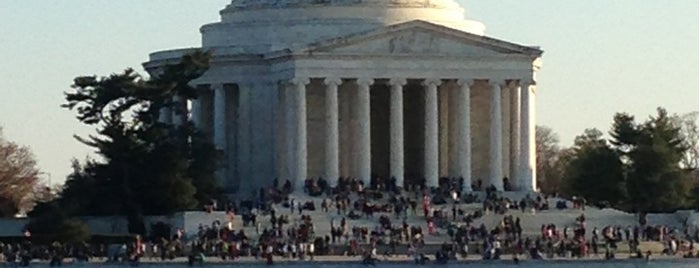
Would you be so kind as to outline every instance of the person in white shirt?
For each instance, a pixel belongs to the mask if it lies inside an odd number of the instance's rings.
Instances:
[[[311,261],[315,260],[314,259],[314,255],[315,249],[314,243],[309,243],[308,245],[308,249],[307,251]]]

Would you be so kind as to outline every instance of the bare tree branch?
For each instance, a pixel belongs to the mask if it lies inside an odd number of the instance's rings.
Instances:
[[[699,128],[698,124],[699,118],[699,111],[689,113],[679,116],[674,116],[673,118],[680,127],[681,131],[680,133],[683,139],[683,144],[687,150],[680,163],[683,168],[694,170],[699,169]]]
[[[36,167],[36,161],[33,154],[28,147],[20,146],[5,139],[2,134],[2,129],[0,129],[0,202],[6,203],[0,205],[0,216],[10,216],[6,214],[13,214],[19,211],[24,211],[33,204],[32,195],[38,182],[38,175],[39,171]]]

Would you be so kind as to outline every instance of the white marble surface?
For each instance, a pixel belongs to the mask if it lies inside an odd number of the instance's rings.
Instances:
[[[211,95],[211,105],[196,107],[202,115],[202,122],[213,120],[210,127],[215,145],[226,151],[226,169],[221,178],[226,189],[237,189],[239,195],[246,196],[260,186],[269,185],[275,177],[282,183],[290,178],[300,186],[301,178],[338,175],[359,178],[367,183],[373,172],[371,124],[373,91],[383,87],[391,91],[388,81],[392,78],[400,78],[419,82],[431,78],[454,84],[455,80],[465,78],[481,81],[533,80],[540,67],[542,51],[535,47],[521,45],[483,36],[483,24],[465,19],[465,9],[453,0],[398,0],[390,1],[368,0],[269,0],[251,1],[234,1],[221,12],[221,21],[201,27],[202,48],[214,50],[210,70],[194,82],[197,86],[218,88]],[[432,141],[422,143],[424,174],[434,184],[435,174],[484,180],[484,184],[489,185],[490,97],[481,98],[487,89],[484,85],[476,83],[463,98],[470,102],[457,105],[468,113],[450,112],[440,117],[439,109],[446,109],[448,101],[437,101],[437,118],[461,127],[458,131],[451,126],[426,133],[431,137],[453,138],[458,134],[440,135],[443,131],[458,132],[462,141],[465,134],[472,138],[467,142],[448,141],[434,151]],[[332,126],[324,124],[335,120],[325,107],[334,103],[326,101],[325,78],[344,79],[338,86],[338,146],[334,148]],[[509,149],[509,138],[524,142],[524,137],[512,137],[511,118],[533,118],[534,106],[532,97],[528,103],[531,111],[517,114],[511,102],[501,102],[502,124],[507,124],[501,139]],[[380,175],[402,177],[406,167],[398,158],[405,157],[394,129],[389,129],[391,157],[383,157],[389,163],[388,174]],[[163,65],[175,62],[191,48],[153,52],[144,66],[150,73],[157,74]],[[292,93],[285,83],[293,79],[311,79],[303,93],[298,87]],[[501,146],[503,166],[516,162],[515,155]],[[397,102],[385,101],[392,118],[404,117],[396,112]],[[512,180],[534,180],[535,174],[529,172]],[[369,79],[380,82],[369,87],[356,82]],[[522,162],[532,163],[535,156],[530,153]],[[528,182],[525,188],[534,189],[534,182]],[[458,150],[449,149],[461,143]],[[522,150],[534,148],[520,145]],[[440,169],[440,160],[446,167]],[[333,159],[336,150],[339,158]]]
[[[501,99],[502,89],[501,82],[496,80],[497,81],[490,81],[490,94],[491,98],[490,105],[490,156],[490,183],[499,191],[503,191],[502,152],[502,104]]]

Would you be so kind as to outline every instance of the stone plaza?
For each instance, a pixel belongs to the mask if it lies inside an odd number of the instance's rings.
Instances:
[[[356,178],[368,185],[373,178],[393,178],[398,186],[421,184],[430,187],[438,187],[439,177],[462,178],[464,191],[471,191],[471,185],[481,181],[484,186],[492,185],[499,191],[505,190],[504,178],[508,178],[511,190],[528,192],[536,190],[535,113],[536,74],[540,70],[542,51],[538,47],[522,45],[487,37],[483,23],[466,19],[464,8],[454,0],[235,0],[220,12],[222,21],[202,26],[202,49],[214,51],[210,69],[196,82],[199,98],[188,103],[180,102],[181,113],[170,109],[161,112],[161,121],[181,124],[189,117],[225,154],[225,165],[218,175],[227,192],[246,194],[277,181],[291,181],[298,190],[308,178],[323,178],[335,187],[340,177]],[[176,62],[193,48],[154,52],[144,66],[152,74],[167,64]]]

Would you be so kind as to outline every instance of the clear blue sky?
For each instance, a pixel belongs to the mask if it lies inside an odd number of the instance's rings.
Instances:
[[[699,18],[699,0],[658,1],[654,0],[470,0],[464,1],[468,17],[484,22],[489,36],[528,45],[539,45],[545,50],[544,67],[539,75],[537,98],[538,123],[552,127],[566,146],[586,128],[597,127],[607,132],[614,112],[625,111],[644,119],[660,105],[672,112],[681,114],[699,110]],[[62,181],[69,172],[71,158],[83,159],[91,150],[74,140],[72,134],[86,135],[93,129],[79,125],[71,112],[58,108],[74,77],[89,74],[105,75],[120,71],[127,67],[139,68],[150,52],[166,49],[199,46],[199,26],[218,20],[218,11],[231,0],[80,0],[0,0],[0,123],[7,138],[31,147],[36,155],[42,171],[51,173],[54,183]]]

